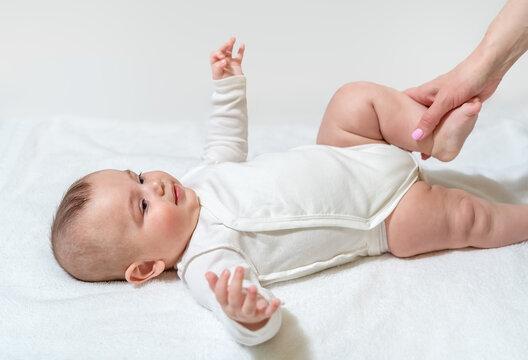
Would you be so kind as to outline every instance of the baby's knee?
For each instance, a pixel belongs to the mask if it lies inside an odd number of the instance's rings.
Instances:
[[[475,223],[476,211],[473,201],[469,197],[465,196],[459,196],[461,197],[455,200],[455,206],[452,213],[452,229],[454,229],[456,233],[460,234],[464,237],[468,237],[474,228]]]
[[[352,97],[356,98],[357,96],[364,95],[368,95],[374,90],[377,85],[373,83],[365,81],[359,81],[355,82],[350,82],[343,85],[336,91],[336,96],[345,97],[349,98]]]
[[[450,229],[454,234],[458,241],[466,243],[466,246],[471,246],[470,243],[474,237],[480,237],[484,236],[490,231],[492,219],[489,209],[477,198],[465,192],[458,193],[457,191],[452,202],[453,204],[451,213]]]

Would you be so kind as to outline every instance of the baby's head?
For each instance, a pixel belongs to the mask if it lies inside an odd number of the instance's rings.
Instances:
[[[51,230],[51,238],[53,253],[59,264],[71,275],[79,280],[90,281],[101,281],[125,279],[130,282],[139,283],[157,276],[166,269],[172,268],[185,249],[197,223],[200,209],[199,201],[193,189],[183,187],[179,181],[165,172],[155,171],[138,175],[128,170],[102,170],[88,175],[73,183],[64,196],[57,210]]]

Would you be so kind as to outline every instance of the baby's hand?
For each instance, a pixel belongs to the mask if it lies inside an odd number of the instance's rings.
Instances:
[[[219,278],[212,272],[206,272],[206,278],[212,291],[214,292],[217,300],[228,317],[240,323],[247,328],[251,330],[258,330],[266,324],[269,318],[278,308],[280,304],[280,299],[274,299],[270,304],[262,295],[258,294],[256,286],[252,285],[247,289],[242,288],[242,283],[244,276],[244,268],[237,267],[231,283],[228,285],[230,274],[229,270],[224,270]]]
[[[213,79],[216,80],[226,78],[235,75],[243,75],[241,65],[245,48],[244,44],[240,45],[237,56],[233,57],[232,51],[235,40],[233,36],[228,42],[224,44],[216,51],[210,54],[210,62],[212,70]]]

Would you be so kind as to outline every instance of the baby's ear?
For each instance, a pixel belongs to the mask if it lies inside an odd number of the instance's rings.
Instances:
[[[165,263],[161,259],[156,261],[140,261],[132,263],[127,269],[125,273],[125,277],[128,282],[135,284],[140,284],[161,274],[165,269]]]

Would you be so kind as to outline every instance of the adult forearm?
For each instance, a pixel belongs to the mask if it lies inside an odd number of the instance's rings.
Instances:
[[[428,137],[436,128],[443,116],[453,109],[472,99],[477,98],[482,102],[489,98],[496,90],[506,73],[511,67],[528,49],[528,0],[509,0],[504,6],[489,26],[481,42],[470,55],[449,72],[416,88],[409,89],[405,92],[416,101],[429,107],[423,114],[417,127],[412,133],[412,139],[417,140]]]
[[[498,72],[503,76],[509,69],[528,48],[528,0],[509,0],[497,16],[489,26],[483,39],[476,50],[477,54],[482,56],[487,60],[492,72]]]

